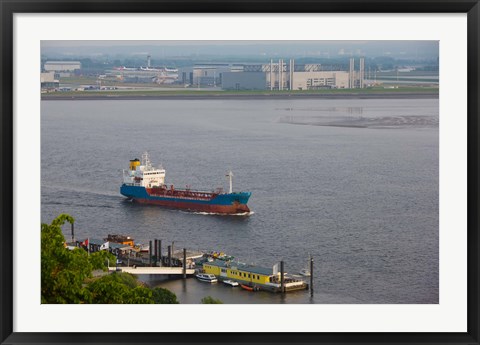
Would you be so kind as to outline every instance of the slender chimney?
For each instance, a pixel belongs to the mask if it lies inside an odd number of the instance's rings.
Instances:
[[[364,63],[364,57],[360,58],[359,76],[359,87],[362,88],[364,87],[364,76],[365,72]]]
[[[354,82],[355,78],[354,77],[354,58],[350,58],[349,75],[349,88],[353,88],[355,87]]]
[[[272,79],[273,75],[273,61],[271,58],[270,65],[270,90],[273,90],[273,77]]]
[[[293,90],[293,73],[295,69],[295,60],[291,59],[290,62],[290,90]]]
[[[282,72],[283,70],[282,65],[282,61],[283,60],[279,59],[278,66],[278,90],[282,90]]]

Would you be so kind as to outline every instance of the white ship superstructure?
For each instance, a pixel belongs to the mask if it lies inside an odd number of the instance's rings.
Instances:
[[[141,164],[138,159],[131,160],[128,170],[123,169],[123,183],[127,185],[134,186],[139,186],[149,188],[155,187],[159,187],[165,185],[165,169],[161,166],[157,168],[152,166],[147,151],[142,155],[142,159]]]

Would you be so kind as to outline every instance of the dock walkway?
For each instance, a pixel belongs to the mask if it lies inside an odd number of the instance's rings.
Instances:
[[[109,271],[114,271],[128,273],[138,275],[148,275],[152,274],[157,275],[183,275],[183,267],[135,267],[137,268],[129,267],[119,267],[117,268],[113,267],[109,267]],[[186,269],[186,275],[192,275],[195,273],[195,269]]]

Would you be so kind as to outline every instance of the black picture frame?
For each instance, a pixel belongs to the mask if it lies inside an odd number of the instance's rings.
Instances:
[[[1,86],[0,92],[2,141],[0,161],[4,167],[0,171],[1,219],[0,242],[1,249],[0,286],[0,344],[108,344],[156,344],[223,343],[246,344],[291,343],[371,344],[376,343],[417,344],[479,344],[479,254],[480,246],[478,233],[479,229],[479,141],[480,130],[479,123],[479,59],[480,5],[478,0],[424,0],[420,1],[352,0],[327,0],[271,1],[267,0],[247,1],[201,0],[197,1],[169,0],[142,0],[138,1],[124,0],[81,0],[77,1],[57,0],[0,0],[1,18],[0,74]],[[192,333],[13,333],[13,201],[15,197],[12,182],[15,178],[13,168],[13,33],[13,17],[16,13],[185,13],[193,13],[336,13],[466,13],[468,24],[468,205],[468,298],[467,332],[463,333],[258,333],[202,334]]]

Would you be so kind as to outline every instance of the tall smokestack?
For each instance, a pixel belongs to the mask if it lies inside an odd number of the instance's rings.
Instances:
[[[147,57],[147,67],[149,67],[150,69],[151,65],[151,57],[149,54]]]
[[[273,73],[273,61],[271,58],[270,65],[270,90],[273,90],[273,77],[272,79]]]
[[[354,58],[350,58],[349,75],[349,88],[354,88],[355,86],[354,80],[355,82],[354,73],[355,75],[354,68]]]
[[[290,90],[293,90],[293,84],[294,68],[294,59],[291,59],[290,62]]]
[[[360,58],[359,76],[359,87],[362,88],[364,87],[364,76],[365,72],[364,63],[364,57]]]
[[[278,90],[282,90],[282,72],[283,70],[282,65],[282,61],[283,60],[279,59],[278,66],[278,72],[279,76],[278,81],[279,85],[278,86]]]

